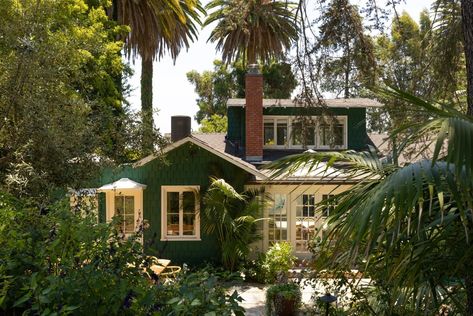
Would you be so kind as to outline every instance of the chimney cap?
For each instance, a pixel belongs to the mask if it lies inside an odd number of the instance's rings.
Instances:
[[[247,73],[251,75],[260,75],[261,73],[259,69],[259,65],[257,64],[252,64],[248,65],[248,71]]]

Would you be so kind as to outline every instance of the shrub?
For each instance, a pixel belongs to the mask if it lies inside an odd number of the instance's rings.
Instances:
[[[148,315],[160,310],[166,311],[165,315],[186,315],[182,310],[198,310],[197,314],[203,314],[207,311],[215,311],[220,315],[228,315],[232,312],[240,316],[239,294],[227,295],[215,283],[217,279],[210,274],[186,274],[184,278],[172,286],[153,284],[141,266],[151,264],[143,252],[142,245],[134,238],[125,239],[114,229],[115,223],[97,223],[95,215],[83,217],[71,212],[67,204],[55,205],[41,209],[27,202],[20,201],[0,193],[0,314],[14,315],[18,314],[37,315],[62,314],[91,315]]]
[[[160,314],[172,316],[175,315],[217,315],[228,316],[232,315],[239,316],[243,316],[245,310],[238,304],[243,300],[235,290],[232,294],[226,294],[224,289],[220,285],[220,278],[204,269],[193,273],[183,273],[179,275],[175,283],[162,286],[159,293],[162,303],[158,309]]]
[[[292,247],[288,242],[281,242],[275,244],[269,248],[265,255],[264,259],[262,263],[262,269],[266,283],[273,283],[277,278],[279,274],[283,274],[287,273],[289,269],[293,267],[296,259],[298,259],[291,253],[293,252]]]

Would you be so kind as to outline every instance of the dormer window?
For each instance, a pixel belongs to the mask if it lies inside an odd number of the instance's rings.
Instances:
[[[312,125],[308,124],[302,130],[302,124],[296,117],[278,116],[264,116],[264,148],[271,149],[302,149],[305,136],[305,144],[307,148],[320,149],[347,149],[347,116],[340,116],[334,117],[336,123],[317,123],[317,117],[311,117]]]

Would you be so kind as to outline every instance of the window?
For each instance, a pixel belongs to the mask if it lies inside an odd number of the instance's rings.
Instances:
[[[326,205],[323,210],[322,216],[324,217],[328,217],[333,210],[335,208],[336,204],[334,200],[334,195],[330,194],[322,195],[322,202],[325,203],[326,203]]]
[[[305,145],[309,148],[332,149],[330,148],[342,149],[347,147],[347,129],[346,125],[347,117],[336,117],[337,122],[333,124],[324,123],[315,125],[316,117],[310,117],[308,122],[312,121],[312,124],[309,123],[303,126],[299,119],[281,116],[264,116],[264,148],[302,148],[305,139]]]
[[[135,221],[136,223],[135,214],[135,197],[131,195],[117,195],[114,200],[115,204],[115,209],[114,216],[119,218],[118,229],[125,234],[131,234],[135,232]]]
[[[270,118],[264,120],[264,145],[272,147],[272,146],[283,147],[287,145],[288,141],[288,121],[285,117],[285,119]]]
[[[163,186],[161,195],[162,201],[162,240],[170,240],[174,239],[179,240],[200,240],[200,228],[199,215],[200,203],[198,195],[199,186]]]
[[[326,147],[331,148],[344,147],[345,145],[344,139],[345,133],[345,126],[342,122],[338,122],[333,124],[321,124],[319,130],[319,141],[320,147]]]
[[[287,222],[288,224],[287,211],[287,200],[286,195],[282,194],[274,194],[274,199],[272,204],[269,210],[269,229],[268,240],[270,244],[274,244],[274,243],[288,239],[288,229]]]
[[[307,251],[308,242],[312,239],[316,232],[316,224],[315,211],[316,207],[315,202],[315,194],[301,194],[296,200],[296,246],[294,250],[304,252],[302,251]]]
[[[264,124],[264,145],[273,145],[275,144],[274,131],[274,121],[265,121]]]
[[[291,142],[292,140],[291,145],[296,146],[301,146],[303,145],[304,137],[305,135],[305,141],[307,146],[312,147],[315,145],[315,125],[310,126],[312,125],[310,123],[304,126],[306,128],[303,128],[302,122],[294,120],[292,122],[291,129],[292,137]]]

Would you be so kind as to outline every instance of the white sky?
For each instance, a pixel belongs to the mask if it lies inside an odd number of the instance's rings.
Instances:
[[[187,115],[193,118],[198,109],[196,102],[197,95],[194,91],[193,85],[188,82],[186,77],[186,73],[191,70],[196,70],[200,72],[213,69],[213,60],[221,58],[219,53],[216,52],[213,44],[206,42],[210,34],[211,28],[207,27],[200,32],[198,40],[192,44],[188,51],[182,51],[174,64],[171,58],[166,56],[159,61],[154,63],[153,80],[153,109],[158,111],[154,117],[156,126],[160,129],[161,133],[170,133],[170,126],[171,116],[176,115]],[[134,74],[130,80],[130,83],[133,90],[129,98],[132,108],[138,110],[140,107],[140,84],[141,60],[136,60],[133,66]],[[429,8],[433,0],[404,0],[408,3],[399,6],[399,14],[405,9],[417,22],[420,12],[425,8]],[[192,119],[192,129],[197,131],[198,125],[196,121]],[[202,0],[205,5],[209,0]]]

